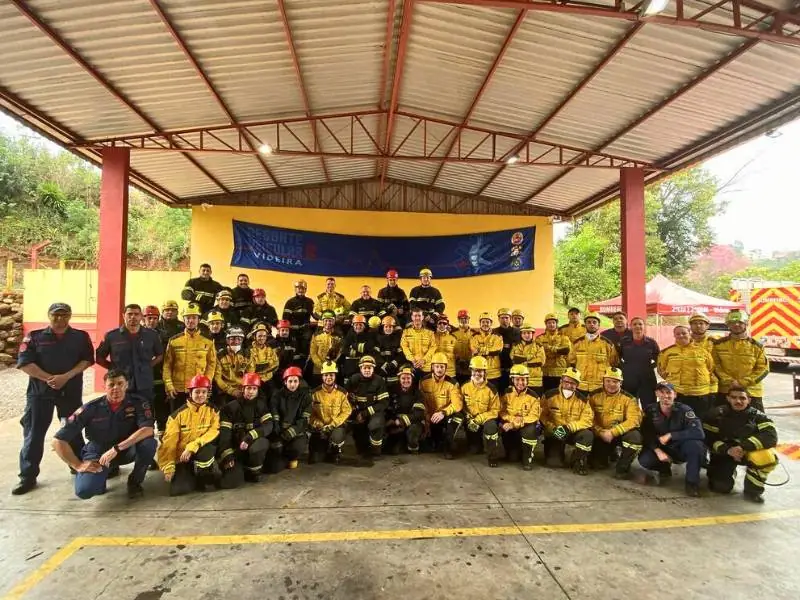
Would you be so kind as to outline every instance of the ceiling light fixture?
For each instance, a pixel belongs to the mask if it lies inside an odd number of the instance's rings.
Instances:
[[[520,160],[519,154],[515,154],[506,159],[506,164],[511,165],[518,163]]]
[[[669,0],[646,0],[641,6],[639,10],[639,14],[644,17],[653,16],[665,10],[669,3]]]
[[[258,151],[262,154],[267,155],[272,154],[274,150],[272,146],[270,144],[264,143],[259,146]]]

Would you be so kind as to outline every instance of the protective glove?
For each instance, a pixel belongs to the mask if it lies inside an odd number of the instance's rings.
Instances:
[[[476,420],[469,420],[467,426],[468,430],[473,433],[478,432],[480,428],[480,424],[475,421]]]
[[[557,439],[562,440],[566,437],[567,437],[568,432],[567,431],[563,426],[560,425],[553,430],[553,434]]]
[[[329,434],[333,431],[334,427],[333,425],[329,424],[328,425],[324,425],[321,430],[323,434]]]
[[[282,431],[281,436],[284,441],[289,441],[293,439],[296,435],[294,428],[290,426]]]

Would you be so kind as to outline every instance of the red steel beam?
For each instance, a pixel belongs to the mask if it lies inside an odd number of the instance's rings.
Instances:
[[[746,42],[698,76],[666,98],[632,122],[597,146],[596,151],[600,151],[632,131],[660,111],[674,102],[740,57],[758,44],[760,40],[753,39]],[[572,171],[570,167],[553,179],[546,183],[525,199],[523,202],[528,202],[562,179]],[[586,156],[579,156],[575,160],[582,160]]]
[[[191,51],[183,38],[177,30],[158,0],[150,0],[150,4],[158,15],[160,19],[197,73],[203,81],[209,91],[214,97],[218,105],[228,118],[230,123],[238,127],[238,122],[229,107],[213,84],[209,77]],[[276,178],[269,168],[261,154],[257,154],[258,161],[275,186],[279,188],[281,187]],[[245,141],[252,150],[256,150],[249,136],[245,136]]]
[[[390,155],[389,148],[394,130],[398,100],[405,64],[406,51],[409,37],[414,4],[414,0],[404,0],[404,7],[398,43],[397,56],[391,96],[387,117],[386,132],[383,145],[385,154]],[[383,161],[381,168],[379,193],[383,193],[389,163],[388,159]]]
[[[285,6],[284,0],[278,0],[278,6],[287,42],[290,52],[298,84],[301,94],[305,114],[308,118],[312,114],[305,84],[295,46]],[[322,147],[318,135],[316,121],[312,121],[312,131],[315,147],[321,151]],[[330,182],[331,178],[326,164],[324,158],[320,157],[321,164],[326,181]]]
[[[396,6],[396,0],[389,0],[387,13],[385,39],[383,51],[383,56],[379,92],[379,102],[377,107],[380,112],[385,110],[384,105],[386,101],[386,87],[391,60],[391,53],[394,30],[394,26]],[[381,139],[383,134],[383,116],[380,116],[378,123],[377,139]],[[381,161],[376,159],[375,164],[375,176],[377,177],[380,171]]]
[[[22,0],[10,0],[27,19],[57,45],[75,62],[79,65],[121,103],[136,115],[157,133],[161,133],[161,129],[156,122],[130,100],[96,69],[90,64],[55,31],[47,24]],[[209,179],[227,194],[231,192],[193,157],[187,153],[182,154]]]
[[[488,72],[472,101],[467,112],[462,121],[444,155],[449,156],[456,144],[459,135],[464,126],[466,126],[479,102],[487,88],[498,67],[511,43],[519,30],[527,15],[526,11],[519,11]],[[429,185],[434,186],[445,164],[446,163],[442,162]]]

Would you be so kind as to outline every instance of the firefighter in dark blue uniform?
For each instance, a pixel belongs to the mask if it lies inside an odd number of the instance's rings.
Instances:
[[[35,330],[25,337],[19,349],[17,367],[29,376],[25,409],[21,422],[24,438],[19,460],[20,464],[19,483],[11,490],[14,495],[24,494],[35,488],[43,452],[45,435],[52,421],[54,408],[60,420],[64,420],[81,406],[83,386],[82,372],[94,363],[94,352],[90,337],[86,332],[69,327],[72,310],[66,303],[56,303],[51,305],[48,311],[50,326],[41,330]],[[83,446],[83,438],[76,435],[71,444],[74,453],[79,454]]]
[[[163,360],[164,349],[160,335],[156,331],[141,326],[143,316],[141,307],[137,304],[128,304],[123,313],[124,326],[108,331],[97,349],[95,357],[97,364],[105,368],[119,370],[125,373],[129,391],[153,402],[154,382],[153,367]]]
[[[644,439],[644,448],[638,457],[640,465],[646,469],[658,471],[662,478],[672,476],[671,464],[686,462],[685,488],[688,496],[700,497],[699,487],[700,469],[705,456],[704,433],[701,421],[690,406],[675,401],[676,393],[671,383],[661,381],[656,388],[658,403],[646,406],[642,426],[642,432]]]
[[[129,393],[126,375],[123,371],[112,369],[104,375],[105,395],[89,402],[79,408],[68,418],[66,424],[54,435],[53,448],[60,458],[77,472],[75,482],[75,494],[83,500],[106,492],[107,479],[113,467],[134,462],[134,467],[127,481],[128,497],[133,499],[142,495],[142,483],[155,455],[157,445],[154,435],[154,422],[150,402],[144,398]],[[82,436],[84,428],[88,440],[80,454],[75,455],[70,444],[72,440]]]

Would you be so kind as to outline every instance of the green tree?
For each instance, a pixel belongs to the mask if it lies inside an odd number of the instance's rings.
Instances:
[[[596,230],[594,224],[588,224],[570,234],[558,243],[555,254],[555,272],[554,283],[564,305],[569,306],[577,303],[584,304],[589,301],[613,296],[619,287],[620,273],[620,255],[616,246],[610,245],[601,233]]]

